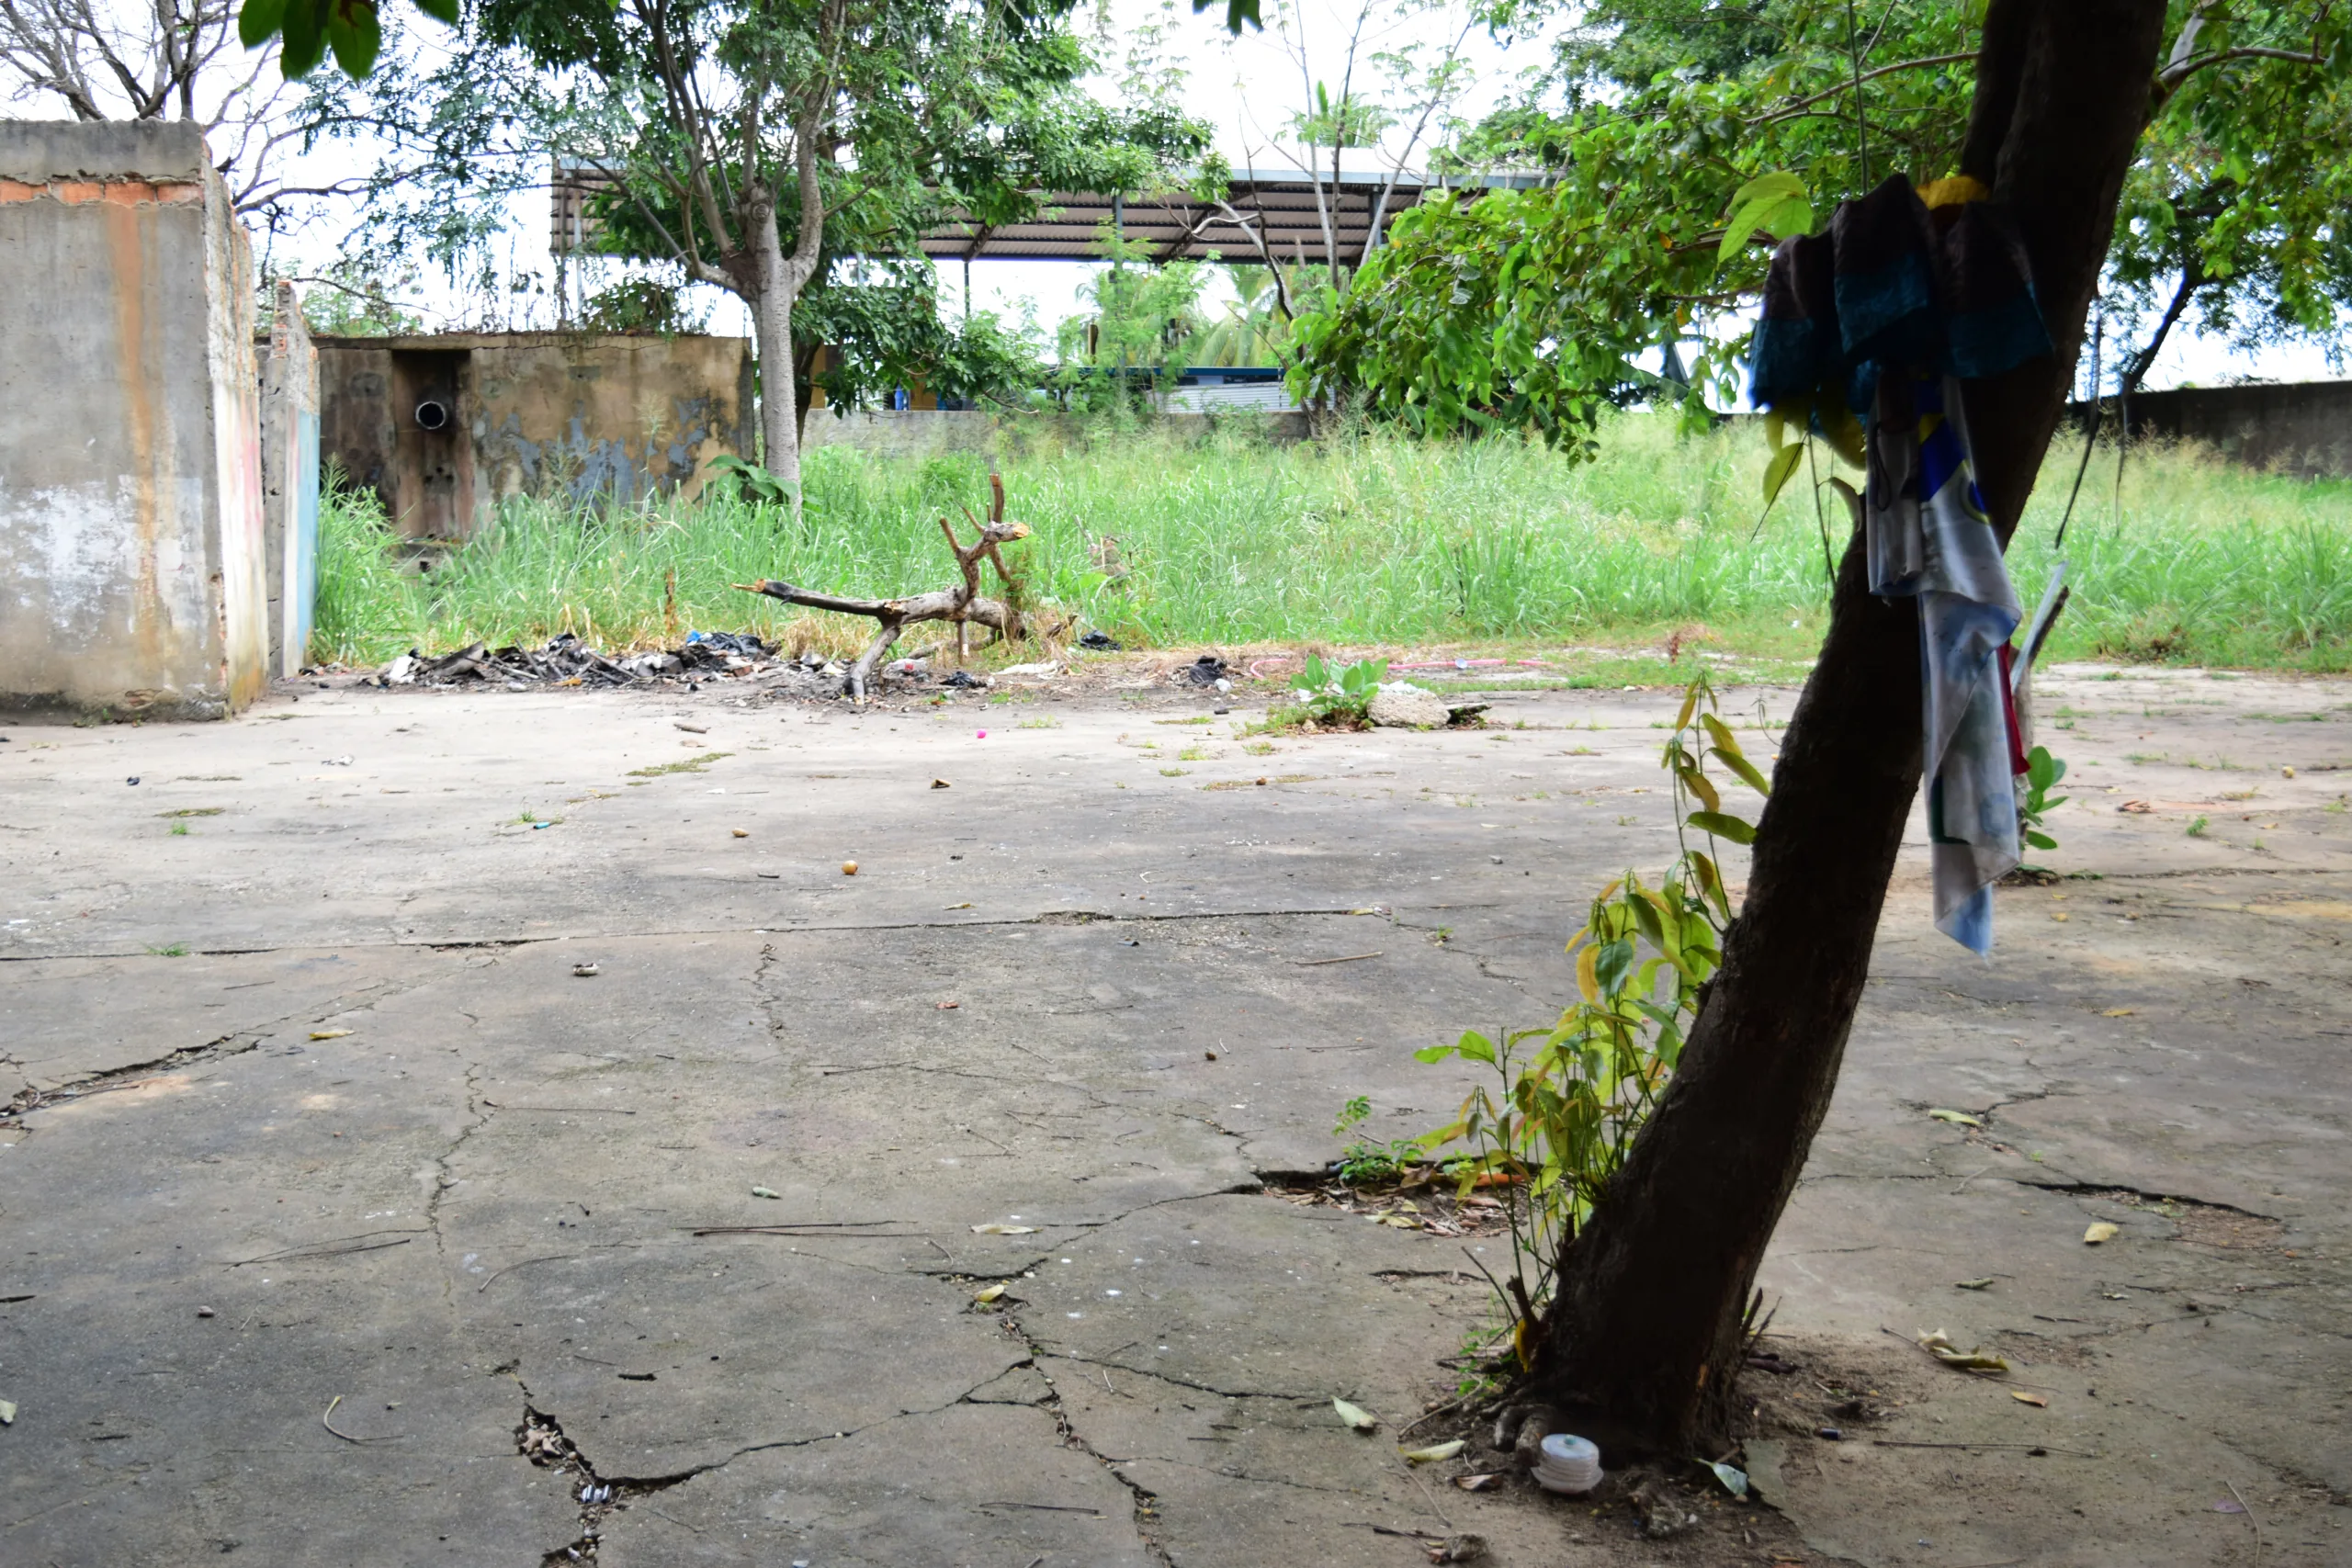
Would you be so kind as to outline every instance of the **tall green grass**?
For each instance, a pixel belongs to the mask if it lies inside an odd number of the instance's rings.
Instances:
[[[1826,602],[1822,527],[1840,545],[1846,526],[1834,495],[1816,512],[1802,482],[1758,525],[1761,439],[1742,426],[1680,439],[1664,418],[1627,414],[1604,427],[1598,459],[1579,465],[1520,441],[1435,444],[1365,430],[1315,445],[1275,448],[1238,431],[1193,440],[1149,429],[1038,446],[1003,461],[1012,514],[1035,530],[1015,548],[1029,595],[1134,643],[1169,647],[1283,640],[1368,644],[1578,642],[1629,645],[1702,626],[1726,649],[1799,659],[1816,648]],[[787,643],[853,647],[866,623],[808,615],[729,589],[764,576],[853,595],[888,596],[943,585],[951,570],[935,519],[983,508],[987,469],[979,457],[886,458],[831,446],[809,453],[804,519],[725,497],[586,514],[531,498],[506,502],[494,526],[420,575],[368,499],[340,493],[323,509],[316,658],[356,662],[474,641],[534,641],[568,629],[606,647],[651,646],[695,628],[749,629]],[[2132,452],[2116,507],[2111,447],[2098,453],[2066,541],[2075,594],[2055,642],[2057,654],[2331,671],[2352,666],[2352,485],[2249,474],[2195,449],[2142,446]],[[2080,447],[2055,447],[2010,558],[2029,604],[2050,571],[2051,542]]]

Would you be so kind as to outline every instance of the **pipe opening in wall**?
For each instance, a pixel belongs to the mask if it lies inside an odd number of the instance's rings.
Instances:
[[[447,426],[450,418],[448,407],[438,400],[427,399],[418,403],[415,410],[415,418],[418,427],[426,431],[439,431]]]

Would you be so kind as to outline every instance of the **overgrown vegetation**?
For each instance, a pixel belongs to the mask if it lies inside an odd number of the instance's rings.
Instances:
[[[1461,1149],[1447,1165],[1464,1197],[1483,1185],[1504,1196],[1512,1246],[1510,1269],[1498,1282],[1515,1319],[1513,1340],[1524,1365],[1563,1248],[1589,1218],[1675,1070],[1702,989],[1721,961],[1722,934],[1733,915],[1719,861],[1718,839],[1745,845],[1755,834],[1747,819],[1726,811],[1712,764],[1763,795],[1770,787],[1720,715],[1713,683],[1703,672],[1689,683],[1661,760],[1672,781],[1679,852],[1652,886],[1632,867],[1600,892],[1567,948],[1577,958],[1578,996],[1551,1026],[1509,1032],[1498,1042],[1476,1032],[1415,1054],[1425,1064],[1456,1058],[1487,1067],[1494,1082],[1476,1085],[1452,1122],[1415,1141],[1422,1150]]]
[[[1036,530],[1023,547],[1034,593],[1134,646],[1175,648],[1282,640],[1396,647],[1441,641],[1523,646],[1538,639],[1653,649],[1640,681],[1663,677],[1658,648],[1797,661],[1817,649],[1826,604],[1818,523],[1804,506],[1784,503],[1756,531],[1762,444],[1741,425],[1679,439],[1668,417],[1632,414],[1604,419],[1595,460],[1578,465],[1518,438],[1430,443],[1378,432],[1343,432],[1320,444],[1272,447],[1242,425],[1203,441],[1080,422],[1015,423],[1001,448],[1011,513]],[[737,628],[849,650],[855,630],[737,594],[727,585],[768,577],[852,593],[919,588],[936,579],[937,519],[986,490],[978,457],[887,458],[829,447],[809,455],[808,513],[796,527],[783,508],[744,501],[731,483],[704,502],[582,515],[549,501],[514,500],[487,534],[419,574],[368,501],[339,495],[323,507],[316,658],[358,662],[486,640],[538,641],[568,629],[607,647],[654,644],[693,628]],[[2102,446],[2067,536],[2075,592],[2048,656],[2322,671],[2352,669],[2352,483],[2249,474],[2200,449],[2143,445],[2133,447],[2115,502],[2111,447]],[[2039,593],[2079,446],[2058,446],[2009,557],[2027,602]]]

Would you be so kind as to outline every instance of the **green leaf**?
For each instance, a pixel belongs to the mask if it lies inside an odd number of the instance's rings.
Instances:
[[[1764,508],[1768,513],[1793,474],[1804,455],[1804,443],[1792,444],[1779,450],[1769,462],[1762,477],[1761,487]]]
[[[1775,171],[1759,175],[1742,185],[1733,195],[1730,205],[1735,209],[1761,201],[1790,199],[1806,200],[1808,193],[1799,175],[1786,171]]]
[[[1594,967],[1595,978],[1604,995],[1613,995],[1622,988],[1633,964],[1634,953],[1634,943],[1623,939],[1602,944],[1597,951]]]
[[[287,80],[296,80],[305,75],[323,59],[327,43],[323,15],[328,0],[288,0],[282,26],[281,73]]]
[[[1710,834],[1743,845],[1751,844],[1755,837],[1755,827],[1741,819],[1724,813],[1702,811],[1692,813],[1688,819],[1691,826]]]
[[[451,27],[458,25],[460,18],[459,0],[416,0],[418,8],[426,15]]]
[[[2049,835],[2031,829],[2024,831],[2023,837],[2027,844],[2031,848],[2041,851],[2054,850],[2057,846],[2056,840]]]
[[[1466,1032],[1452,1049],[1465,1059],[1493,1065],[1497,1059],[1495,1048],[1490,1041],[1476,1032]]]
[[[287,0],[246,0],[237,16],[240,40],[249,50],[261,47],[279,33],[287,8]]]
[[[1242,31],[1245,25],[1262,31],[1262,23],[1260,13],[1260,0],[1227,0],[1228,12],[1226,25],[1230,33],[1238,35]],[[1215,0],[1193,0],[1193,9],[1196,15],[1209,8]]]

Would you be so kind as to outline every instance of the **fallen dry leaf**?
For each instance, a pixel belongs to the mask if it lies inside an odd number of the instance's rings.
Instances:
[[[2101,1221],[2090,1224],[2084,1233],[2083,1240],[2086,1245],[2095,1246],[2103,1244],[2120,1234],[2120,1226],[2116,1224]]]
[[[2150,814],[2154,808],[2146,800],[2128,800],[2118,806],[2117,812],[2130,814]]]
[[[1444,1461],[1459,1455],[1467,1446],[1464,1439],[1454,1439],[1415,1450],[1403,1452],[1401,1456],[1408,1463],[1416,1465]]]
[[[1487,1472],[1453,1477],[1453,1483],[1462,1490],[1473,1492],[1486,1491],[1497,1486],[1504,1478],[1504,1472]]]
[[[2041,1394],[2021,1390],[2011,1390],[2011,1397],[2016,1401],[2035,1407],[2047,1407],[2049,1402],[2046,1397]]]
[[[2103,1010],[2102,1016],[2112,1018],[2131,1016],[2134,1014],[2137,1010],[2128,1007],[2118,1007]]]
[[[1005,1294],[1007,1287],[1003,1282],[996,1282],[975,1293],[973,1301],[983,1304],[992,1303],[1000,1299]]]
[[[1995,1283],[1995,1277],[1984,1277],[1976,1279],[1954,1282],[1957,1288],[1974,1291],[1983,1291],[1990,1288]]]
[[[1949,1123],[1979,1129],[1984,1126],[1983,1120],[1975,1115],[1954,1110],[1939,1108],[1929,1110],[1927,1113],[1930,1118],[1945,1122]]]
[[[2005,1359],[1978,1350],[1963,1352],[1954,1346],[1943,1330],[1918,1332],[1916,1341],[1944,1364],[1962,1371],[1986,1372],[2007,1372],[2010,1369]]]
[[[353,1030],[343,1028],[334,1028],[310,1032],[309,1039],[314,1041],[323,1041],[345,1037],[355,1033]]]
[[[1358,1431],[1367,1433],[1376,1430],[1379,1425],[1378,1418],[1370,1412],[1345,1400],[1335,1397],[1332,1402],[1334,1410],[1347,1426]]]
[[[1034,1234],[1039,1228],[1032,1225],[989,1223],[970,1226],[974,1234],[1007,1235]]]

